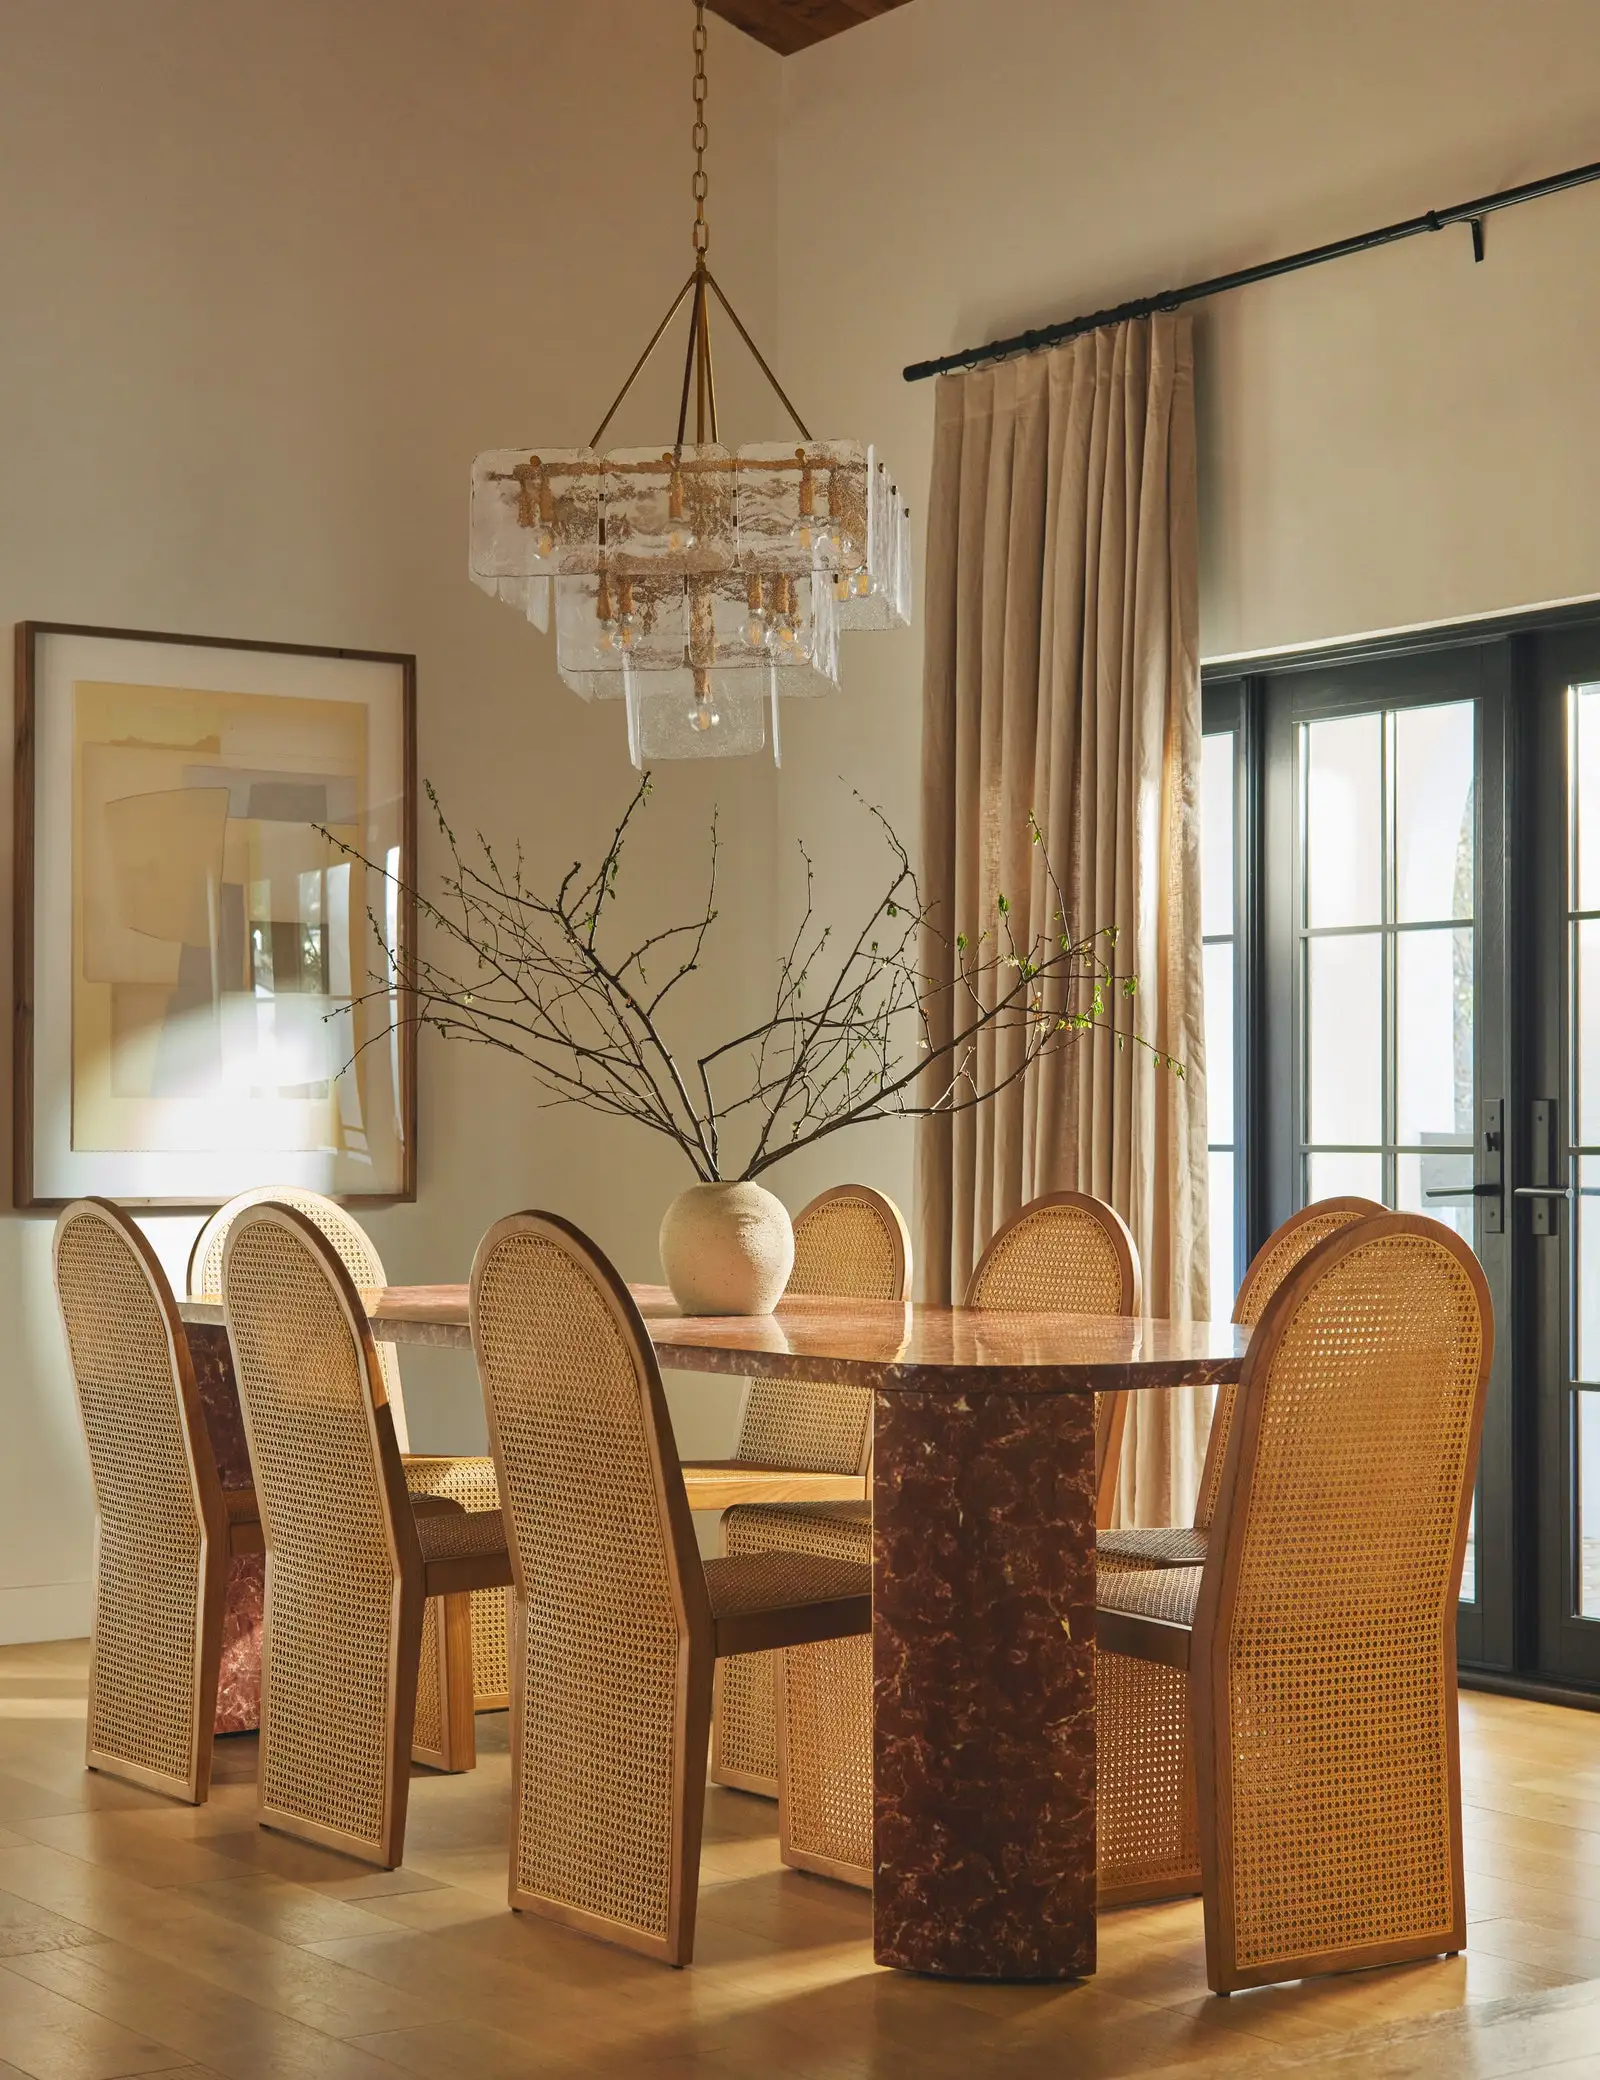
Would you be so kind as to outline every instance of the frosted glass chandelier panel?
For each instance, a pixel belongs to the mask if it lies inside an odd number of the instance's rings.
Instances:
[[[696,0],[693,270],[586,447],[491,450],[478,456],[472,471],[469,562],[473,582],[547,631],[554,613],[558,675],[582,699],[623,701],[632,759],[743,755],[768,747],[779,757],[779,701],[838,690],[840,630],[882,630],[910,623],[912,590],[908,516],[890,472],[868,444],[813,439],[707,266],[704,5]],[[733,324],[795,427],[796,438],[731,447],[720,442],[710,327],[713,298]],[[606,430],[676,315],[687,302],[690,329],[675,437],[658,445],[600,449]],[[686,439],[693,397],[695,438]]]
[[[688,669],[669,674],[629,674],[627,696],[632,761],[639,766],[654,760],[712,756],[723,757],[752,755],[764,750],[774,703],[770,673],[703,673]]]

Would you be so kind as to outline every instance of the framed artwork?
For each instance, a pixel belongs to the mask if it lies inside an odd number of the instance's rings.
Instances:
[[[388,873],[413,885],[415,849],[415,659],[409,656],[37,623],[18,625],[15,873],[14,1196],[17,1207],[55,1205],[85,1193],[146,1206],[210,1206],[251,1185],[292,1182],[344,1198],[414,1198],[416,1171],[415,1038],[396,985],[413,943],[414,920]]]

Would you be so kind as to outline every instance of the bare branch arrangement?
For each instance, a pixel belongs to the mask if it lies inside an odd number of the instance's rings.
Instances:
[[[847,944],[815,916],[813,863],[803,850],[806,898],[800,923],[780,959],[770,1014],[683,1066],[663,1029],[676,992],[698,971],[717,915],[718,830],[713,816],[705,900],[689,920],[617,946],[614,919],[625,843],[652,790],[646,773],[594,869],[575,862],[551,897],[526,880],[521,850],[506,860],[481,833],[465,855],[430,784],[426,792],[452,860],[438,899],[396,882],[415,905],[428,946],[404,958],[387,946],[385,970],[357,1003],[390,1001],[391,1018],[512,1054],[527,1065],[552,1104],[574,1104],[635,1121],[675,1143],[702,1182],[748,1180],[825,1137],[868,1121],[968,1111],[1021,1080],[1044,1055],[1098,1028],[1134,1043],[1181,1077],[1183,1065],[1114,1027],[1116,1001],[1136,996],[1136,978],[1113,972],[1114,926],[1076,936],[1036,823],[1029,830],[1042,864],[1049,928],[1020,941],[1004,893],[985,927],[949,942],[929,919],[907,851],[880,809],[865,803],[887,846],[886,881],[872,910]],[[397,877],[324,831],[334,847],[385,881]],[[930,947],[944,973],[930,972]]]

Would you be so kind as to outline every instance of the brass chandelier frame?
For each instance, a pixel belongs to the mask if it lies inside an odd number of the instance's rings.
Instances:
[[[680,461],[687,428],[691,390],[695,398],[696,446],[719,441],[717,394],[710,321],[710,298],[714,296],[804,441],[812,441],[812,435],[708,265],[709,230],[705,212],[708,182],[704,164],[708,138],[705,110],[707,94],[705,0],[695,0],[693,97],[695,114],[692,136],[696,162],[691,189],[696,207],[692,236],[695,256],[694,267],[670,305],[587,444],[595,450],[687,298],[693,297],[673,458]],[[692,459],[682,466],[715,469],[739,466],[732,457],[696,464]],[[758,465],[764,469],[804,467],[804,457]],[[643,470],[656,467],[651,463],[630,466]]]

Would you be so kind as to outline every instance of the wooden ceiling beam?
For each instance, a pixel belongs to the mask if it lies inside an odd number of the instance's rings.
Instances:
[[[907,0],[706,0],[711,11],[782,55],[789,55],[905,4]]]

